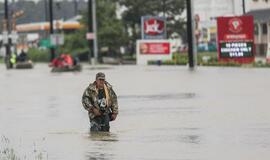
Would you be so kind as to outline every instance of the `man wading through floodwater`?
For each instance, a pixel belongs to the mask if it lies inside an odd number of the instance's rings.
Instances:
[[[117,96],[112,88],[112,87],[105,79],[105,74],[101,72],[100,72],[96,74],[96,80],[87,87],[83,94],[82,98],[82,102],[83,106],[88,112],[91,127],[90,130],[92,132],[102,131],[109,132],[110,127],[109,122],[115,120],[117,116],[118,112],[118,107]]]

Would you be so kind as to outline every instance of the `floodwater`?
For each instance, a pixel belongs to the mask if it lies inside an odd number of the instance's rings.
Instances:
[[[51,73],[46,64],[36,64],[33,70],[6,70],[3,63],[0,68],[0,159],[11,158],[17,159],[60,160],[165,160],[270,160],[270,100],[269,96],[270,86],[270,69],[207,67],[199,67],[194,71],[190,71],[187,66],[110,66],[93,68],[89,65],[84,65],[83,71],[78,73]],[[106,73],[107,79],[114,87],[118,97],[120,112],[117,120],[111,123],[111,133],[90,134],[88,116],[81,104],[81,97],[84,90],[89,83],[94,80],[95,75],[99,70]]]

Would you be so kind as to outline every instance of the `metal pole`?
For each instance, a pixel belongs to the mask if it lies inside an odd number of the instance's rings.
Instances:
[[[163,2],[162,7],[163,12],[163,16],[166,17],[165,13],[166,15],[165,10],[166,12],[166,0],[161,1]]]
[[[44,0],[44,4],[45,16],[45,22],[49,21],[48,20],[48,11],[47,0]]]
[[[53,21],[53,0],[49,0],[49,8],[50,22],[50,36],[52,36],[54,32]],[[55,57],[55,51],[54,47],[51,47],[50,52],[51,50],[51,54],[50,61],[52,61]]]
[[[247,13],[246,12],[245,5],[245,0],[242,0],[243,10],[243,14]]]
[[[5,61],[7,70],[8,69],[12,68],[12,65],[10,61],[11,56],[10,45],[10,41],[8,37],[8,41],[6,45],[5,46],[6,50],[6,54]],[[8,11],[9,13],[8,8],[8,0],[5,0],[5,5],[4,3],[5,9],[5,17],[4,24],[6,27],[7,36],[9,36],[10,30],[9,25],[10,27],[9,22],[9,16],[7,15],[9,15]]]
[[[97,23],[96,16],[96,0],[92,0],[93,5],[92,3],[92,5],[93,9],[92,7],[93,14],[92,12],[93,18],[93,25],[94,41],[94,62],[97,63],[98,55],[98,47],[97,32],[97,25],[96,21]]]
[[[74,0],[74,16],[77,16],[78,14],[78,1],[76,0]]]
[[[189,68],[192,69],[194,68],[195,59],[194,58],[194,54],[196,50],[196,48],[194,44],[195,44],[194,33],[194,29],[193,16],[194,18],[193,13],[193,6],[192,1],[194,0],[186,0],[187,8],[187,30],[188,46],[188,52],[189,64]]]
[[[93,13],[92,8],[92,0],[88,0],[88,33],[93,33],[93,23],[92,19],[93,21],[92,16],[93,18],[92,13]],[[92,62],[94,56],[93,53],[94,53],[93,50],[94,50],[93,43],[93,39],[88,39],[89,51],[89,61],[92,65],[93,64],[93,60]]]

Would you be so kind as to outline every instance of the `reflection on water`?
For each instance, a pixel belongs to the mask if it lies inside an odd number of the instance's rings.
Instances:
[[[180,137],[180,141],[184,143],[186,143],[199,144],[200,142],[200,136],[196,135],[181,135]]]
[[[89,152],[87,156],[86,156],[88,160],[109,160],[113,159],[113,154],[100,153],[94,152]]]
[[[93,141],[101,141],[114,142],[118,141],[118,139],[117,135],[109,132],[90,132],[89,134],[89,138]]]
[[[243,135],[242,142],[245,144],[259,147],[266,148],[270,148],[270,124],[264,123],[262,124],[258,123],[260,124],[255,124],[251,125],[247,128],[244,129],[244,133],[242,133]]]
[[[178,99],[188,99],[193,98],[195,97],[195,93],[178,93],[174,94],[162,94],[156,95],[158,94],[154,95],[120,95],[119,98],[122,99],[130,99],[143,100],[141,99],[150,100],[161,100]]]
[[[90,132],[89,134],[89,138],[91,142],[94,142],[92,146],[90,147],[89,151],[87,151],[86,155],[87,159],[92,160],[102,159],[103,160],[110,160],[114,158],[113,147],[111,146],[115,144],[113,143],[117,143],[118,139],[117,134],[112,133],[108,132]]]

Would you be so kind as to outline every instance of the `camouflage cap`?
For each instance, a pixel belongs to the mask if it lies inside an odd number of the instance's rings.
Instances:
[[[98,72],[96,75],[96,81],[97,79],[101,79],[105,80],[105,74],[101,72]]]

